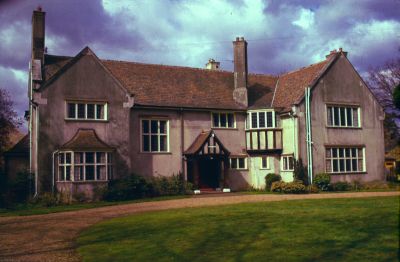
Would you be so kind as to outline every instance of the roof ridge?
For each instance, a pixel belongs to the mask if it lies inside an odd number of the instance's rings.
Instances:
[[[325,59],[325,60],[315,63],[311,64],[307,66],[301,67],[297,69],[284,73],[278,76],[279,78],[283,76],[298,72],[300,71],[311,67],[314,66],[324,63],[326,63],[328,59]]]
[[[158,64],[149,63],[130,61],[117,60],[105,59],[99,59],[103,62],[113,62],[124,63],[141,65],[148,66],[159,66],[169,68],[179,68],[195,70],[203,71],[208,72],[227,73],[232,74],[233,72],[234,71],[220,70],[212,70],[204,68],[193,67],[185,66],[172,65]]]

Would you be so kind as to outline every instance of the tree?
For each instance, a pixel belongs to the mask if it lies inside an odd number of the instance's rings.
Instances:
[[[4,89],[0,88],[0,168],[2,165],[2,158],[3,154],[10,143],[9,138],[10,134],[15,130],[22,124],[22,119],[18,118],[17,114],[13,108],[13,103],[10,97],[8,92]]]
[[[386,114],[384,122],[385,150],[389,150],[400,143],[400,131],[396,120],[400,122],[400,86],[400,57],[397,58],[385,63],[384,66],[371,69],[368,73],[366,81],[369,87],[373,92],[384,109]]]
[[[400,110],[400,84],[398,84],[395,88],[393,94],[393,98],[394,106],[398,109]]]
[[[304,185],[309,185],[308,173],[306,167],[304,167],[301,157],[299,160],[295,160],[294,165],[294,180],[298,180],[302,181]]]
[[[400,57],[387,62],[382,67],[378,67],[371,69],[368,73],[367,79],[367,83],[372,91],[374,92],[377,98],[386,111],[394,109],[394,97],[395,87],[400,84]]]

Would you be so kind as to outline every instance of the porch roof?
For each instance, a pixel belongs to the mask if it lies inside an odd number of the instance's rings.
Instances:
[[[210,147],[210,139],[212,136],[214,140],[212,146],[218,145],[219,149],[219,152],[213,151],[212,155],[213,154],[218,154],[228,156],[230,155],[230,152],[225,148],[221,142],[217,137],[213,131],[214,130],[205,131],[203,130],[197,137],[191,145],[184,153],[184,155],[188,156],[192,156],[201,154],[203,150],[202,150],[207,143],[208,143]]]

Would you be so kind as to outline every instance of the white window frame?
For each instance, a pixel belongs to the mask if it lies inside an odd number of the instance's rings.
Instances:
[[[326,119],[326,123],[327,127],[340,128],[360,128],[362,127],[361,120],[361,109],[359,105],[349,105],[343,104],[345,105],[335,104],[326,104],[326,114],[325,112]],[[339,125],[336,125],[335,123],[334,108],[338,108],[339,112],[338,116],[339,118]],[[342,125],[341,120],[341,115],[340,111],[343,107],[345,111],[345,125]],[[353,125],[348,125],[348,121],[347,116],[348,110],[351,110],[351,116],[353,117],[351,121]],[[358,125],[354,125],[354,110],[357,110],[356,116],[357,114]],[[328,112],[330,111],[331,118],[332,124],[329,123]]]
[[[87,101],[65,100],[65,118],[66,120],[87,121],[107,121],[108,119],[108,102],[88,101]],[[88,105],[94,105],[94,118],[88,118],[87,114],[88,110],[87,109]],[[78,117],[78,104],[83,104],[84,106],[84,112],[85,116],[82,118]],[[75,116],[70,118],[68,113],[69,108],[69,104],[74,104],[75,106]],[[103,118],[99,118],[97,114],[97,107],[99,106],[103,106]]]
[[[229,157],[230,169],[239,170],[247,170],[247,157],[231,157],[230,159]],[[244,159],[244,167],[239,167],[239,159]],[[236,167],[232,167],[232,162],[236,161],[234,162],[236,162]]]
[[[170,136],[169,119],[163,118],[140,118],[140,152],[143,153],[169,153],[170,151],[170,142],[169,140]],[[151,146],[151,136],[153,135],[157,135],[158,137],[157,142],[158,140],[158,150],[156,151],[152,151]],[[160,145],[160,137],[162,136],[166,136],[166,150],[162,151],[160,151],[161,146]],[[149,150],[147,151],[144,150],[144,142],[143,144],[144,135],[150,136],[149,137]],[[166,123],[166,134],[161,134],[160,131],[160,121],[165,121]],[[143,121],[149,121],[149,133],[143,133]],[[151,133],[151,121],[157,121],[157,133]]]
[[[230,112],[226,111],[220,112],[222,111],[214,111],[216,112],[211,112],[211,127],[215,129],[236,129],[236,116],[235,112]],[[231,127],[228,126],[228,114],[231,114],[233,117],[233,126]],[[226,115],[226,126],[221,126],[221,115],[224,115],[222,114]],[[218,114],[218,126],[214,126],[214,114]]]
[[[260,169],[263,170],[271,169],[270,166],[270,157],[266,156],[261,156],[260,159],[261,160],[260,163]],[[263,160],[264,158],[266,162],[266,166],[263,166]]]
[[[327,173],[334,174],[341,174],[358,173],[362,173],[366,172],[365,151],[365,147],[361,146],[330,146],[325,148],[325,169]],[[334,171],[333,165],[334,161],[337,161],[338,171]],[[344,168],[343,172],[340,170],[341,168],[340,160],[343,160]],[[357,164],[357,170],[354,170],[353,165],[353,160],[355,160]],[[350,149],[350,157],[346,157],[346,149]],[[351,168],[348,169],[346,160],[350,161]],[[362,162],[362,170],[359,170],[359,163],[360,159]],[[339,153],[340,148],[343,150],[343,156],[341,157]],[[330,170],[328,170],[327,162],[330,161]],[[330,157],[327,156],[327,150],[330,150]],[[336,157],[333,156],[333,150],[336,150]],[[355,158],[352,153],[353,150],[355,150],[356,154]],[[359,153],[361,149],[361,157]]]
[[[246,130],[265,129],[271,129],[276,128],[276,112],[273,110],[269,109],[265,109],[263,110],[249,110],[247,111],[246,124]],[[265,127],[260,127],[260,114],[264,114],[265,118]],[[272,113],[272,126],[267,126],[268,121],[267,120],[267,113]],[[256,113],[257,117],[257,126],[253,126],[252,119],[252,114],[255,113]]]
[[[58,165],[57,172],[57,182],[66,182],[75,181],[80,182],[105,181],[109,181],[112,177],[113,168],[112,157],[112,153],[107,151],[60,151],[58,154],[57,161]],[[86,166],[94,166],[94,179],[86,180]],[[97,179],[97,166],[105,166],[105,179]],[[75,180],[75,167],[83,167],[83,174],[82,179]],[[71,163],[65,164],[60,163],[60,155],[64,155],[64,163],[66,158],[65,157],[67,153],[71,153]],[[86,153],[94,153],[94,162],[89,164],[86,163]],[[75,154],[78,154],[83,153],[83,159],[82,163],[75,163]],[[105,162],[97,162],[97,153],[105,153]],[[67,165],[71,167],[70,176],[70,180],[65,180],[66,169]],[[64,178],[62,181],[60,178],[60,168],[64,168]]]
[[[60,181],[64,182],[73,181],[73,170],[72,172],[73,166],[73,152],[71,151],[62,151],[64,152],[60,152],[57,159],[58,166],[57,171],[57,180]],[[70,167],[70,176],[68,181],[66,178],[66,173],[67,167]],[[71,158],[70,163],[67,163],[66,160],[66,155],[69,154],[70,154]],[[62,168],[63,170],[63,179],[61,179],[60,169]],[[63,155],[63,159],[64,159],[63,163],[61,163],[61,160],[60,155]]]
[[[290,171],[294,171],[295,161],[294,157],[291,153],[291,155],[282,155],[281,158],[281,171],[289,172]],[[290,169],[290,158],[292,159],[293,167],[294,168]],[[285,160],[286,158],[286,161]],[[285,164],[286,163],[286,166]]]

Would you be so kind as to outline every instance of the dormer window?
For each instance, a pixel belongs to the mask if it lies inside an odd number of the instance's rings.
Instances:
[[[257,129],[274,128],[276,127],[275,112],[270,110],[264,110],[260,111],[249,111],[247,114],[246,128],[249,129]]]
[[[78,102],[70,101],[66,101],[66,120],[86,120],[103,121],[107,120],[107,102],[84,102],[80,101]]]

